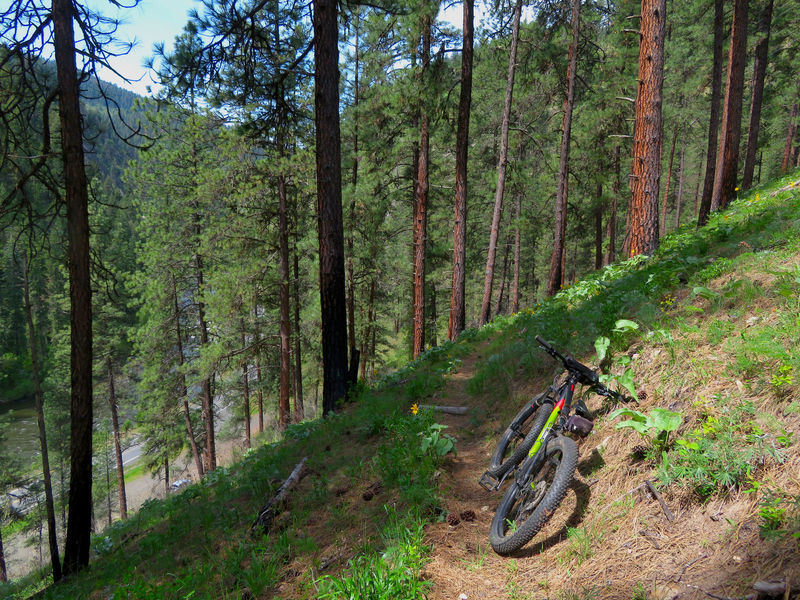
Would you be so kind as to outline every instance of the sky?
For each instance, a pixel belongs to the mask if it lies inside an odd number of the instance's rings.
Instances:
[[[148,86],[156,87],[143,63],[154,54],[153,48],[155,43],[164,42],[168,51],[188,20],[188,14],[190,10],[201,6],[199,0],[141,0],[136,7],[128,9],[117,9],[107,0],[85,0],[89,7],[97,10],[107,17],[118,18],[121,22],[117,36],[121,42],[135,42],[135,46],[127,55],[118,57],[113,60],[113,67],[132,82],[126,83],[118,78],[113,72],[99,69],[100,78],[135,92],[141,95],[152,95],[148,91]],[[441,13],[440,18],[451,23],[460,29],[462,21],[462,3],[454,3]],[[480,9],[476,6],[476,13],[481,13]]]
[[[106,16],[119,19],[121,23],[117,35],[119,40],[125,42],[135,42],[135,46],[127,55],[118,57],[113,60],[113,67],[132,82],[126,84],[109,71],[100,72],[101,78],[131,90],[141,95],[148,95],[147,86],[154,84],[143,63],[154,54],[153,48],[155,43],[164,42],[167,48],[171,48],[174,38],[180,33],[187,22],[190,9],[200,6],[199,0],[141,0],[136,7],[127,9],[116,9],[108,0],[88,0],[86,4]]]

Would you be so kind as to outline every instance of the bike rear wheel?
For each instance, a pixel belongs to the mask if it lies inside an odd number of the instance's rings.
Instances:
[[[543,462],[537,471],[533,472],[523,480],[516,480],[503,497],[496,511],[490,527],[490,542],[494,551],[501,555],[506,555],[516,551],[529,542],[547,522],[565,497],[577,465],[578,453],[575,443],[572,439],[560,436],[548,442]]]
[[[543,394],[525,405],[517,415],[501,437],[494,453],[491,458],[489,472],[495,477],[500,477],[523,460],[527,455],[543,428],[553,408],[553,403],[546,401],[536,408],[546,394]]]

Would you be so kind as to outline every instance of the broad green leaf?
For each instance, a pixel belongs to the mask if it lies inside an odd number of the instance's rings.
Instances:
[[[638,397],[636,393],[634,380],[633,378],[634,376],[633,369],[627,368],[625,372],[621,375],[617,377],[617,381],[625,388],[636,401],[638,401]]]
[[[615,324],[613,331],[622,333],[639,329],[639,325],[631,320],[623,319],[619,319]]]
[[[683,420],[683,417],[680,413],[667,410],[663,408],[654,408],[651,412],[650,416],[652,420],[653,427],[659,431],[664,431],[669,432],[677,430]]]
[[[609,347],[611,343],[609,337],[601,336],[596,339],[594,343],[597,355],[598,362],[602,362],[605,358]]]
[[[612,420],[619,417],[628,417],[637,421],[644,423],[647,419],[646,415],[638,411],[623,407],[614,411],[610,414],[608,418]]]
[[[616,425],[616,429],[628,428],[628,427],[632,428],[642,435],[646,435],[650,428],[647,424],[643,423],[644,422],[630,420],[621,422]]]

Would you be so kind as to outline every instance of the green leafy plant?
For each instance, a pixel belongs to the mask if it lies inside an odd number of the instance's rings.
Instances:
[[[752,484],[754,471],[769,459],[780,464],[785,459],[776,435],[764,431],[754,419],[756,410],[751,401],[732,406],[729,398],[715,397],[715,403],[705,402],[700,406],[703,416],[699,426],[688,432],[676,442],[676,448],[662,454],[662,461],[659,467],[659,479],[666,484],[674,483],[691,487],[701,498],[706,498],[717,492],[726,493],[737,488],[748,481]]]
[[[422,453],[430,455],[436,462],[451,452],[456,454],[455,440],[452,436],[441,432],[448,427],[439,423],[435,423],[430,425],[426,431],[419,434],[422,439],[420,449]]]
[[[792,371],[792,366],[787,364],[781,364],[773,375],[770,381],[771,385],[778,391],[782,391],[787,387],[792,385],[794,381]]]
[[[628,417],[630,419],[617,423],[616,429],[631,428],[644,437],[649,438],[654,448],[658,452],[665,450],[669,445],[669,434],[677,430],[683,421],[683,417],[680,413],[661,408],[655,408],[647,415],[638,411],[623,407],[611,413],[608,418]]]

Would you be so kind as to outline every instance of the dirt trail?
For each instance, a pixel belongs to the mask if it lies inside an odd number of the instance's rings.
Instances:
[[[426,527],[426,540],[433,550],[422,577],[431,582],[430,600],[531,599],[611,599],[692,600],[711,597],[728,599],[745,597],[756,581],[778,578],[789,581],[793,599],[800,588],[800,556],[791,538],[769,544],[759,536],[758,497],[738,491],[703,504],[681,490],[663,489],[663,497],[675,518],[671,522],[655,497],[643,491],[645,481],[657,479],[655,465],[631,457],[640,438],[614,429],[614,424],[599,418],[591,435],[578,443],[579,461],[573,484],[561,506],[534,540],[511,557],[498,557],[491,548],[488,537],[490,523],[503,492],[487,492],[478,484],[502,431],[524,401],[547,386],[549,381],[532,381],[509,395],[512,406],[505,406],[489,392],[480,397],[465,391],[482,349],[465,358],[458,371],[452,374],[434,404],[467,406],[473,409],[468,417],[437,414],[437,420],[449,426],[448,433],[456,437],[458,454],[442,467],[441,489],[449,520]],[[650,396],[637,407],[645,412],[659,401],[646,380],[659,381],[647,365],[657,365],[657,350],[647,350],[639,359],[643,388]],[[783,480],[800,471],[800,456],[793,453],[783,465],[775,465],[762,473],[765,480]],[[595,412],[602,406],[599,396],[589,400],[589,408]],[[669,404],[680,411],[679,401]]]

